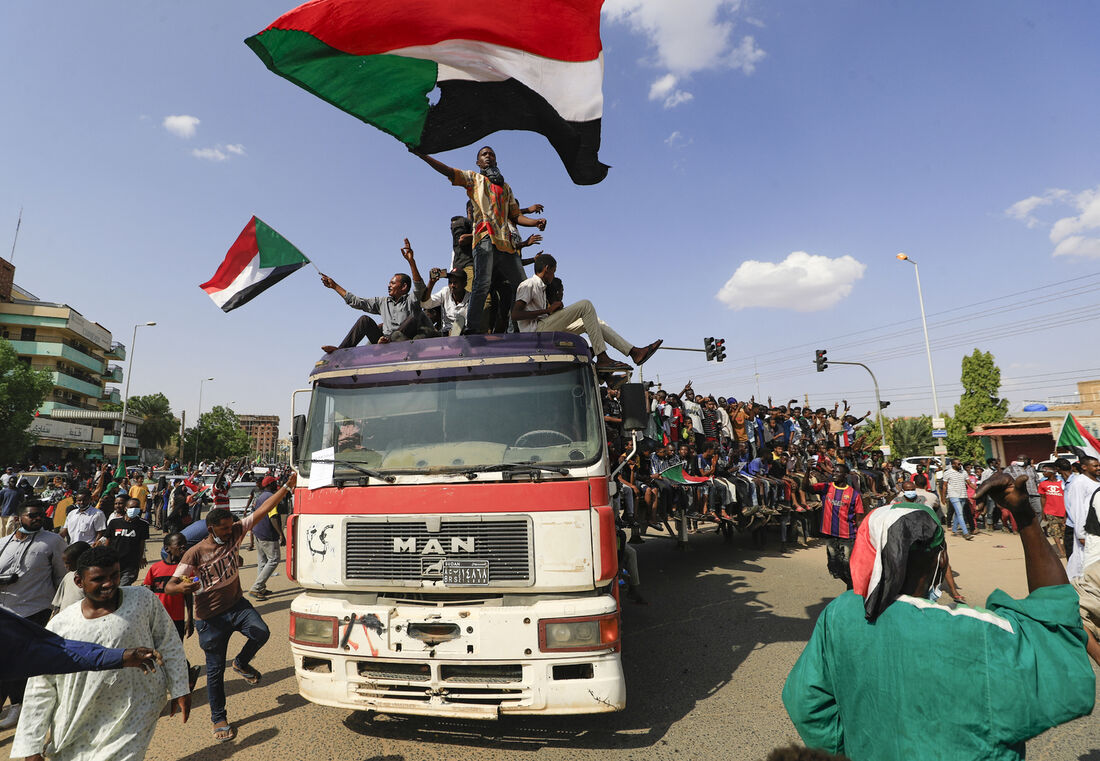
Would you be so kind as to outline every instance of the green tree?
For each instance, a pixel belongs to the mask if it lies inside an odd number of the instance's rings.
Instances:
[[[931,419],[928,415],[914,418],[897,418],[893,420],[890,429],[890,442],[892,449],[892,456],[898,458],[927,455],[932,455],[933,449]]]
[[[142,448],[161,449],[178,430],[179,421],[172,412],[169,401],[162,393],[149,395],[130,397],[128,410],[143,418],[143,422],[138,426],[137,437]]]
[[[34,370],[26,363],[20,360],[12,344],[7,339],[0,339],[0,464],[14,464],[22,459],[34,442],[34,436],[27,431],[35,416],[35,412],[43,403],[53,386],[52,380],[48,373]]]
[[[251,452],[251,440],[241,426],[237,415],[228,407],[216,406],[209,412],[201,414],[197,426],[186,430],[180,459],[194,458],[197,444],[199,459],[217,459],[246,456]]]
[[[1003,421],[1007,413],[1008,401],[998,397],[1001,380],[1001,373],[990,352],[982,352],[976,348],[972,354],[962,358],[961,381],[964,390],[954,409],[954,416],[946,420],[948,436],[947,447],[952,456],[968,459],[980,459],[985,455],[979,438],[968,436],[979,425]]]

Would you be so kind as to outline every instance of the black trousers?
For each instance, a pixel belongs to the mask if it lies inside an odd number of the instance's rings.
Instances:
[[[342,349],[355,347],[366,337],[371,344],[376,344],[383,335],[381,328],[377,322],[367,315],[363,315],[355,323],[338,347]],[[391,341],[394,337],[400,340],[411,339],[420,334],[431,336],[438,334],[424,313],[418,312],[405,320],[391,336]]]

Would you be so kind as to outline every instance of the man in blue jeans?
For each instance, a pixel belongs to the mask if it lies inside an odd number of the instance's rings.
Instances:
[[[523,212],[542,213],[542,204],[535,204],[525,210],[521,209],[498,167],[495,150],[485,145],[477,153],[477,171],[462,170],[451,167],[429,156],[416,154],[455,186],[464,188],[471,202],[473,214],[473,277],[465,333],[481,333],[483,309],[492,283],[496,279],[503,318],[497,321],[498,332],[506,332],[507,314],[511,310],[517,288],[525,278],[520,256],[511,237],[511,224],[545,230],[547,220],[527,217]]]
[[[270,515],[264,514],[257,519],[251,530],[257,550],[257,576],[249,592],[252,597],[261,601],[267,599],[268,593],[266,583],[276,569],[280,561],[280,543],[282,535],[277,522],[271,519]],[[277,480],[267,475],[260,484],[260,490],[253,503],[261,506],[272,496]]]
[[[953,509],[952,532],[956,534],[961,533],[968,542],[972,538],[965,519],[965,508],[967,500],[967,485],[966,476],[958,459],[952,459],[949,467],[941,478],[943,485],[945,499]]]
[[[219,508],[210,511],[206,519],[208,536],[186,552],[165,589],[168,594],[191,593],[194,597],[196,625],[200,645],[207,657],[207,689],[215,740],[221,743],[234,739],[235,731],[228,721],[225,703],[224,676],[228,642],[234,632],[240,632],[248,640],[232,663],[233,670],[244,678],[249,685],[257,685],[262,674],[251,665],[251,660],[268,639],[270,632],[260,615],[243,596],[239,578],[241,542],[261,517],[265,518],[296,485],[296,474],[292,473],[286,484],[265,500],[250,514],[237,524],[229,511]]]

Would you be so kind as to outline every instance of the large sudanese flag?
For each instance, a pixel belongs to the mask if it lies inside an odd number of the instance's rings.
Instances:
[[[598,160],[602,112],[603,55],[599,32],[601,0],[325,0],[312,0],[283,15],[266,29],[245,41],[270,70],[365,122],[391,134],[419,153],[434,153],[466,146],[498,130],[527,130],[543,134],[558,153],[574,183],[583,185],[599,183],[609,168]],[[438,101],[431,103],[428,95],[438,87]]]
[[[309,260],[292,244],[272,228],[253,216],[229,250],[224,260],[213,277],[200,286],[223,311],[228,312],[245,304],[289,275],[308,264]]]

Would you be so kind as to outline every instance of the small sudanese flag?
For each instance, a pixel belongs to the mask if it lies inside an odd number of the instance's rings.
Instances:
[[[228,312],[246,304],[261,293],[309,263],[308,259],[292,244],[265,223],[253,216],[232,246],[214,276],[207,282],[200,286],[223,311]]]
[[[1072,448],[1079,457],[1087,456],[1100,458],[1100,443],[1075,419],[1071,413],[1067,413],[1060,435],[1056,444],[1056,448]]]
[[[527,130],[543,134],[558,153],[574,183],[582,185],[599,183],[609,168],[598,160],[602,113],[603,54],[599,32],[601,0],[481,0],[466,3],[445,0],[314,0],[284,14],[266,29],[244,41],[272,71],[361,120],[388,133],[422,153],[434,153],[466,146],[498,130]],[[439,102],[430,103],[429,94],[438,87]]]

